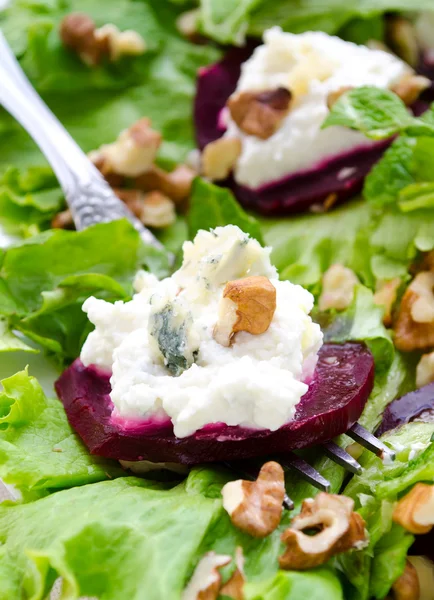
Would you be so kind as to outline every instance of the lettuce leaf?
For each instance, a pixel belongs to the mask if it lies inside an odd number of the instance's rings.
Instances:
[[[55,355],[60,362],[73,359],[78,355],[83,341],[89,330],[89,323],[81,308],[83,301],[92,294],[110,301],[130,298],[132,279],[139,268],[144,267],[161,276],[167,274],[168,263],[166,254],[144,245],[135,229],[127,221],[117,221],[111,223],[98,225],[80,232],[52,230],[31,238],[22,244],[2,251],[0,258],[1,263],[0,286],[0,314],[7,325],[6,331],[18,330]]]
[[[197,68],[219,59],[220,52],[210,46],[192,44],[180,36],[174,23],[180,10],[166,0],[122,0],[105,4],[95,0],[67,0],[60,2],[49,0],[38,0],[38,2],[16,2],[0,16],[0,26],[20,59],[21,64],[50,107],[85,151],[89,151],[116,138],[120,131],[141,117],[148,116],[156,129],[161,131],[164,139],[158,159],[167,166],[183,160],[194,145],[192,119],[192,105]],[[142,57],[129,58],[114,65],[105,64],[95,69],[88,68],[75,56],[62,48],[58,35],[58,27],[61,19],[67,13],[80,10],[90,14],[98,25],[113,23],[122,29],[132,28],[142,34],[149,49]],[[44,159],[34,144],[13,119],[2,112],[0,116],[0,142],[2,149],[0,160],[0,172],[10,165],[31,166],[44,164]]]
[[[0,475],[5,482],[13,485],[22,495],[25,501],[46,495],[54,490],[72,487],[125,475],[125,473],[116,462],[91,456],[70,427],[62,405],[57,399],[50,399],[45,396],[38,382],[24,370],[2,381],[3,391],[0,395]]]
[[[189,236],[192,240],[199,229],[209,230],[209,229],[230,224],[237,226],[252,237],[263,243],[261,231],[258,223],[256,219],[246,213],[237,202],[230,190],[217,186],[198,177],[194,180],[190,200],[190,207],[188,215]]]

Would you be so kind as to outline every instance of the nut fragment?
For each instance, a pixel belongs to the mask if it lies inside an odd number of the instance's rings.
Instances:
[[[136,177],[150,168],[153,164],[158,149],[161,143],[161,134],[152,129],[150,120],[146,118],[142,118],[127,129],[121,132],[116,141],[110,144],[104,145],[97,150],[90,153],[89,157],[94,163],[98,165],[103,174],[114,173],[130,177]]]
[[[225,287],[219,307],[218,321],[214,329],[214,339],[223,346],[229,346],[236,332],[245,331],[253,335],[263,334],[268,328],[273,318],[276,307],[276,289],[267,277],[260,276],[253,276],[228,282]]]
[[[245,583],[244,564],[244,559],[243,552],[241,547],[236,547],[235,558],[236,568],[229,580],[224,584],[220,591],[220,595],[228,597],[234,600],[244,600],[244,587]]]
[[[146,45],[144,40],[140,34],[133,30],[126,30],[121,32],[118,27],[112,24],[106,24],[95,31],[95,37],[98,43],[103,46],[108,48],[108,53],[111,61],[115,61],[124,56],[142,55],[146,50]]]
[[[329,92],[328,96],[327,97],[327,106],[330,110],[336,102],[342,95],[351,90],[354,89],[352,86],[343,86],[337,90]]]
[[[195,42],[198,37],[198,27],[200,16],[200,9],[196,8],[184,12],[180,14],[176,21],[176,26],[179,32],[190,41]]]
[[[227,483],[222,489],[223,505],[230,516],[232,523],[241,530],[255,537],[262,538],[272,533],[278,526],[280,522],[285,491],[283,469],[278,463],[270,461],[264,464],[259,473],[257,480],[253,482],[249,481],[239,480]]]
[[[107,24],[97,29],[93,20],[84,13],[77,12],[66,15],[60,24],[60,38],[65,46],[78,54],[83,61],[90,66],[95,66],[100,63],[103,57],[107,57],[112,61],[118,60],[122,55],[136,55],[144,53],[146,49],[146,45],[142,37],[136,32],[132,30],[120,31],[114,24]]]
[[[78,12],[74,12],[65,16],[61,22],[60,27],[60,37],[65,47],[75,52],[84,62],[90,66],[95,66],[100,62],[105,52],[104,46],[98,43],[95,37],[95,23],[88,15]]]
[[[245,91],[236,93],[229,98],[227,105],[231,116],[233,120],[244,133],[258,137],[265,140],[274,134],[287,114],[289,109],[291,98],[291,92],[285,88],[281,87],[273,90],[268,90],[256,92]]]
[[[150,227],[159,228],[163,228],[172,224],[176,219],[175,206],[171,199],[157,191],[145,193],[140,190],[127,189],[123,190],[116,189],[115,191],[119,198],[124,201],[136,217],[140,219],[143,224]]]
[[[412,105],[418,99],[422,92],[431,87],[431,81],[426,77],[418,75],[410,74],[403,77],[395,84],[391,87],[391,91],[400,97],[407,106]]]
[[[386,34],[385,36],[387,45],[401,58],[411,66],[416,67],[419,60],[419,46],[414,25],[409,20],[399,16],[389,16],[386,20]]]
[[[190,194],[193,180],[196,175],[195,171],[186,165],[181,164],[169,173],[155,166],[152,167],[147,171],[135,179],[135,186],[146,191],[158,190],[169,197],[176,203],[184,202],[188,198]]]
[[[380,282],[374,295],[373,300],[375,304],[384,308],[383,322],[386,327],[390,327],[392,324],[392,309],[397,297],[397,293],[401,282],[400,278],[395,278],[391,280]]]
[[[424,556],[409,556],[408,560],[416,570],[420,589],[420,592],[418,600],[433,600],[434,584],[434,563],[429,559]]]
[[[354,501],[348,497],[321,492],[313,499],[309,499],[304,501],[299,515],[294,518],[290,526],[282,535],[282,540],[286,545],[286,550],[279,560],[280,567],[286,569],[305,570],[325,563],[332,555],[363,547],[366,542],[365,524],[361,516],[353,511],[354,507]],[[315,535],[307,535],[304,530],[318,530]]]
[[[74,223],[71,211],[68,209],[61,212],[54,216],[51,222],[51,228],[70,229],[74,229]]]
[[[359,282],[358,278],[352,270],[340,264],[334,264],[324,273],[322,283],[322,291],[319,300],[319,309],[323,311],[330,309],[342,310],[348,307],[352,302],[354,295],[354,288]]]
[[[434,381],[434,352],[423,354],[419,361],[416,370],[416,384],[417,388],[423,387]]]
[[[398,349],[404,351],[412,351],[416,349],[424,349],[434,346],[434,272],[422,272],[417,274],[403,295],[396,320],[394,325],[395,339],[395,344]]]
[[[393,584],[391,589],[394,600],[420,600],[420,587],[418,575],[416,568],[412,565],[410,561],[406,560],[404,571],[400,577]]]
[[[221,585],[221,576],[218,570],[231,562],[231,557],[226,555],[218,555],[212,551],[204,555],[198,564],[189,582],[182,595],[182,600],[216,600],[218,596]]]
[[[422,483],[417,483],[408,494],[405,495],[397,504],[393,513],[393,520],[411,533],[416,534],[425,534],[432,530],[434,523],[434,485]]]
[[[234,167],[241,153],[242,148],[241,141],[237,138],[227,137],[223,137],[207,144],[202,153],[202,167],[203,175],[213,181],[225,179]]]

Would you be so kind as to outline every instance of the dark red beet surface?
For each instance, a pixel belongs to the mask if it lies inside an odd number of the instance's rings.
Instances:
[[[206,462],[240,459],[283,452],[328,440],[344,432],[356,422],[362,411],[373,385],[374,363],[371,353],[363,344],[347,343],[342,345],[325,344],[320,351],[318,364],[308,391],[299,403],[294,420],[276,431],[244,429],[219,423],[207,426],[187,438],[175,438],[171,423],[140,422],[128,423],[111,417],[113,406],[109,395],[110,391],[109,375],[92,366],[85,368],[79,358],[63,373],[56,383],[56,390],[65,408],[70,424],[80,436],[92,454],[131,461],[144,459],[156,462],[175,462],[191,465]]]
[[[361,190],[364,178],[382,155],[390,141],[383,141],[369,147],[362,147],[323,162],[308,171],[295,174],[257,189],[253,189],[237,184],[232,177],[219,183],[232,189],[239,202],[248,208],[267,215],[287,214],[305,211],[314,204],[321,204],[331,194],[336,194],[335,203],[340,203],[354,196]],[[255,46],[251,44],[244,48],[231,50],[220,62],[205,68],[199,72],[195,101],[194,116],[197,143],[200,149],[223,135],[223,131],[218,125],[219,116],[229,97],[234,92],[240,73],[241,65],[251,54]],[[418,113],[423,112],[428,105],[424,103],[415,107]],[[349,176],[343,177],[344,169],[351,169]]]
[[[381,435],[390,430],[410,422],[424,413],[431,416],[434,420],[434,383],[431,383],[413,392],[407,394],[391,402],[386,408],[383,414],[382,422],[376,432],[377,436]]]

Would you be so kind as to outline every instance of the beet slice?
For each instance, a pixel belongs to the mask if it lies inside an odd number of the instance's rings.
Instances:
[[[267,215],[290,214],[304,211],[314,204],[321,204],[331,194],[335,195],[334,202],[338,204],[356,195],[362,189],[364,178],[382,155],[391,141],[381,141],[373,145],[360,147],[323,161],[307,171],[292,174],[287,177],[255,189],[237,184],[231,176],[219,184],[231,188],[239,202],[248,208]],[[234,91],[241,72],[241,65],[251,54],[256,45],[251,43],[245,48],[231,50],[220,62],[200,70],[198,78],[194,109],[194,116],[197,144],[200,149],[223,135],[224,131],[219,125],[219,116],[229,97]]]
[[[382,421],[376,432],[377,437],[388,431],[412,421],[417,418],[421,418],[426,417],[427,420],[434,421],[434,383],[430,383],[391,402],[386,408],[384,412]]]
[[[363,344],[355,343],[340,344],[325,344],[320,350],[318,364],[308,391],[299,403],[294,420],[276,431],[248,429],[226,425],[221,423],[208,425],[187,438],[175,438],[170,421],[156,423],[152,421],[130,422],[112,417],[113,405],[110,398],[110,375],[93,366],[85,367],[78,358],[61,376],[55,386],[59,397],[63,403],[70,423],[82,439],[91,453],[106,457],[131,461],[148,460],[155,462],[175,462],[187,465],[209,462],[240,459],[283,452],[328,440],[344,432],[356,422],[362,411],[372,388],[374,375],[374,362],[371,353]]]

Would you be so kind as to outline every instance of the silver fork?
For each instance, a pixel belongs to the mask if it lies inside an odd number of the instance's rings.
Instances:
[[[98,223],[109,222],[126,217],[140,234],[144,242],[158,249],[163,249],[162,245],[153,235],[114,193],[103,177],[36,92],[19,65],[3,35],[0,30],[0,103],[27,131],[47,158],[60,184],[73,217],[76,228],[80,230]]]

